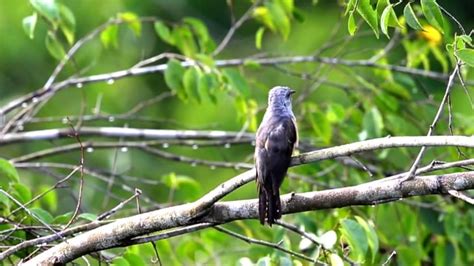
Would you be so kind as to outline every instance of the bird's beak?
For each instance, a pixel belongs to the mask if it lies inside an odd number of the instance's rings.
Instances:
[[[290,90],[290,95],[294,94],[295,93],[297,92],[294,90]]]

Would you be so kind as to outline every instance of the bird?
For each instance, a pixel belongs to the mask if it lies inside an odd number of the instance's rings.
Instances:
[[[296,120],[292,110],[291,95],[296,92],[288,87],[276,86],[269,91],[268,98],[268,105],[262,120],[257,130],[256,136],[254,157],[255,161],[256,176],[257,188],[259,196],[258,210],[260,223],[264,225],[266,221],[270,227],[277,219],[281,218],[281,202],[279,189],[286,175],[291,162],[291,156],[298,142],[298,137]]]

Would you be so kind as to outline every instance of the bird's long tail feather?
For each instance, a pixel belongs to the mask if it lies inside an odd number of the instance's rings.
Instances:
[[[263,188],[259,188],[259,219],[261,224],[264,225],[265,221],[267,205],[267,197],[266,192]]]
[[[262,225],[266,222],[271,226],[277,219],[281,218],[281,204],[279,192],[278,190],[272,193],[272,191],[268,191],[268,192],[263,189],[259,190],[259,218]]]

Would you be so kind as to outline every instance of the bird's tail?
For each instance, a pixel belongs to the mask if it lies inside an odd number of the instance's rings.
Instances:
[[[259,191],[258,189],[259,195],[259,219],[261,224],[264,225],[265,221],[267,205],[267,196],[266,191],[263,187],[259,187]]]
[[[259,191],[259,218],[262,225],[265,223],[265,218],[267,218],[267,223],[271,226],[277,219],[281,218],[281,204],[279,192],[278,190],[273,193],[262,188]]]

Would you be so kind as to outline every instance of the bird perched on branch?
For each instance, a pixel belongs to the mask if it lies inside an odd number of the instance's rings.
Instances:
[[[255,153],[256,175],[259,197],[259,217],[261,225],[266,222],[271,226],[275,220],[281,218],[281,205],[279,189],[290,165],[292,152],[297,142],[297,130],[295,117],[292,111],[291,96],[295,91],[287,87],[276,86],[270,90],[268,98],[268,105],[262,121],[257,131]]]

